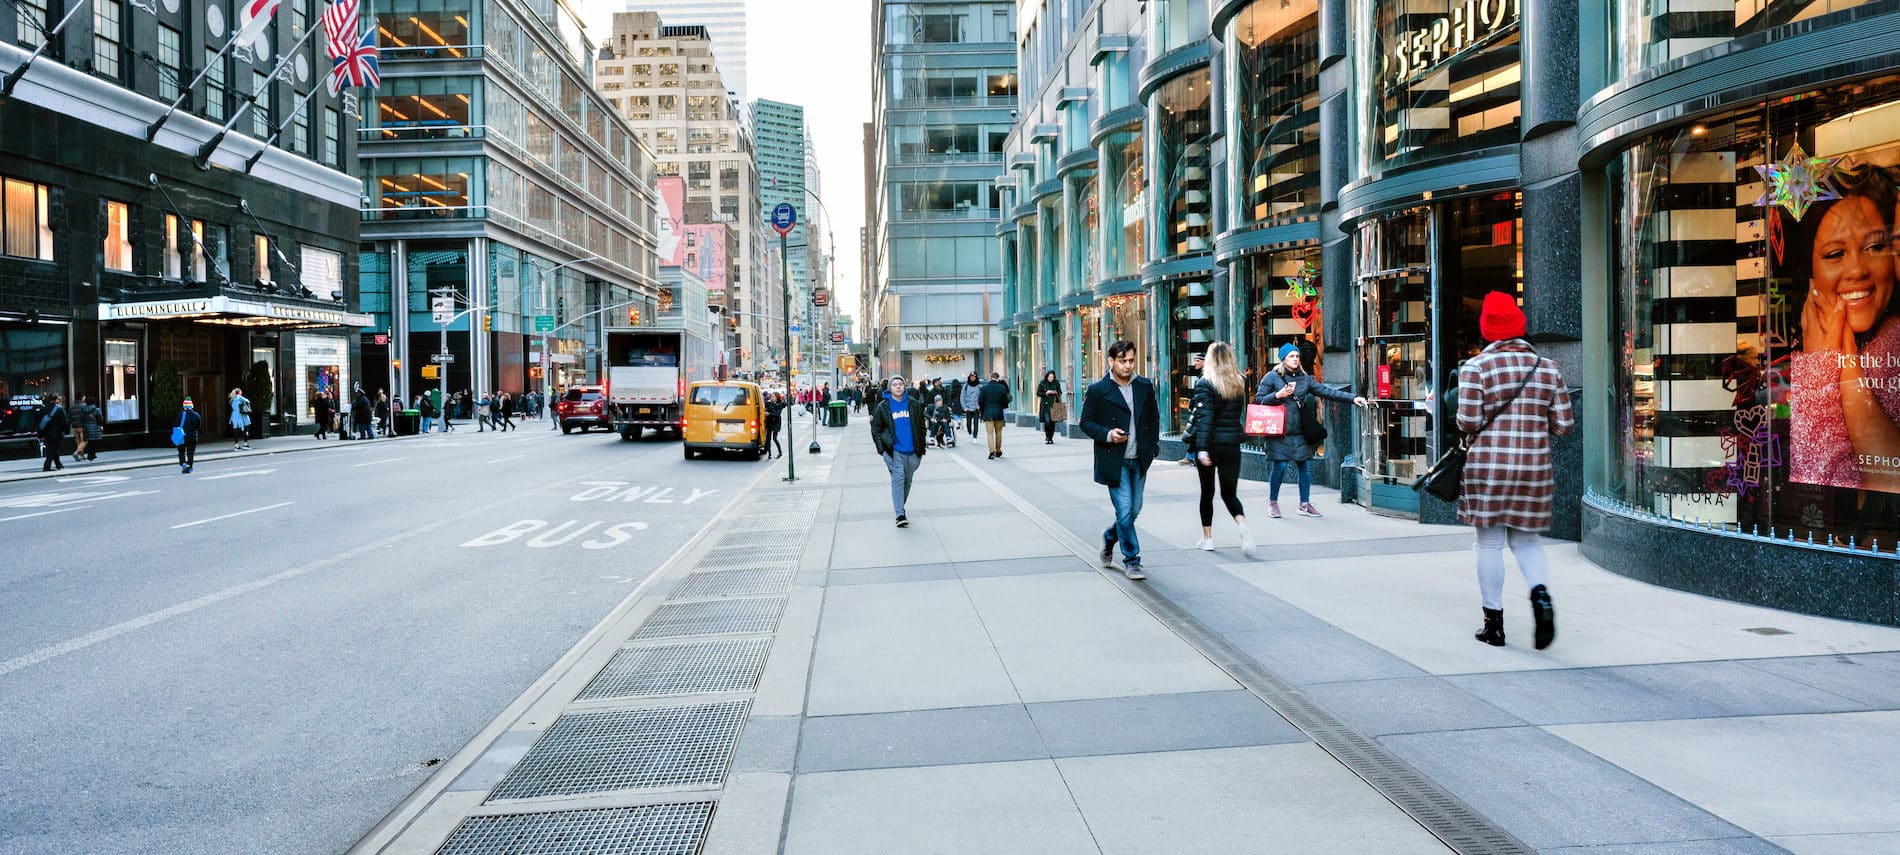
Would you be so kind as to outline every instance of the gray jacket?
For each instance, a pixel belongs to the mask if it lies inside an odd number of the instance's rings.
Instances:
[[[961,393],[961,407],[967,413],[977,412],[979,406],[981,383],[971,384],[966,383],[963,387]]]

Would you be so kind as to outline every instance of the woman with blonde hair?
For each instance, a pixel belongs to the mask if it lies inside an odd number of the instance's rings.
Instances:
[[[1205,367],[1193,390],[1193,441],[1201,490],[1199,508],[1202,536],[1195,546],[1201,550],[1212,551],[1213,498],[1217,481],[1223,504],[1237,525],[1243,554],[1250,558],[1254,555],[1255,545],[1246,527],[1243,507],[1237,496],[1245,413],[1248,402],[1246,383],[1239,370],[1232,347],[1224,342],[1215,342],[1206,350]]]

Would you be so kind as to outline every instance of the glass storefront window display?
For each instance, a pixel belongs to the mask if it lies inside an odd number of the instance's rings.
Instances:
[[[104,344],[103,355],[105,373],[103,393],[107,423],[135,421],[141,417],[140,398],[140,343],[137,339],[123,338],[107,338]]]
[[[1655,136],[1620,155],[1608,169],[1615,218],[1616,432],[1608,484],[1593,486],[1621,500],[1677,520],[1715,524],[1746,534],[1770,531],[1811,534],[1816,542],[1890,548],[1900,536],[1900,317],[1893,238],[1900,176],[1900,77],[1888,77],[1808,92]]]
[[[1068,243],[1070,279],[1071,291],[1089,290],[1098,281],[1097,232],[1099,223],[1096,175],[1089,173],[1078,179],[1072,178],[1070,182],[1070,214],[1073,219],[1070,229],[1073,237]]]
[[[66,394],[67,358],[67,329],[61,325],[0,323],[0,436],[31,436],[37,433],[41,411],[40,396],[49,393]]]
[[[1104,298],[1101,303],[1102,327],[1102,352],[1109,345],[1121,340],[1128,340],[1136,345],[1136,352],[1144,363],[1150,356],[1148,297],[1144,294],[1128,294]],[[1105,363],[1098,358],[1090,375],[1098,378],[1105,369]],[[1153,377],[1156,369],[1143,364],[1138,370]]]
[[[1246,320],[1246,347],[1242,348],[1248,359],[1248,367],[1255,378],[1277,362],[1276,353],[1282,344],[1293,343],[1301,349],[1303,365],[1317,377],[1324,379],[1323,354],[1323,327],[1320,302],[1322,254],[1318,246],[1306,246],[1283,251],[1245,257],[1236,262],[1233,275],[1240,279],[1251,312]]]
[[[1193,384],[1198,376],[1192,369],[1192,360],[1195,354],[1203,354],[1215,338],[1215,308],[1211,279],[1204,275],[1163,283],[1158,288],[1168,296],[1170,323],[1170,346],[1164,356],[1168,363],[1155,371],[1157,376],[1166,376],[1169,380],[1176,426],[1180,425],[1186,414],[1191,409]]]
[[[1755,0],[1719,7],[1691,0],[1619,0],[1615,5],[1617,39],[1614,43],[1619,68],[1624,76],[1772,27],[1812,19],[1838,11],[1868,4],[1874,0]]]
[[[1256,0],[1231,19],[1223,43],[1233,46],[1224,52],[1227,84],[1224,95],[1228,138],[1233,142],[1230,158],[1235,179],[1230,222],[1235,225],[1270,222],[1319,212],[1318,0]]]
[[[1414,0],[1354,0],[1354,31],[1371,34],[1356,55],[1356,92],[1360,122],[1360,176],[1374,173],[1385,167],[1518,142],[1520,74],[1519,0],[1471,0],[1456,4],[1430,4],[1435,11],[1422,11]]]
[[[1102,208],[1102,270],[1104,278],[1120,278],[1137,274],[1146,257],[1146,174],[1142,138],[1139,133],[1125,132],[1112,135],[1103,141],[1101,154],[1102,174],[1107,177]]]
[[[1153,249],[1158,258],[1207,250],[1210,246],[1212,208],[1209,157],[1211,122],[1209,107],[1209,73],[1203,69],[1168,82],[1154,96],[1151,114],[1154,142],[1157,183],[1155,210],[1160,237]]]
[[[1374,482],[1415,478],[1429,467],[1429,423],[1431,411],[1430,331],[1432,306],[1431,263],[1432,216],[1426,208],[1367,223],[1356,235],[1364,346],[1361,372],[1371,404],[1364,416],[1360,458],[1365,475]]]

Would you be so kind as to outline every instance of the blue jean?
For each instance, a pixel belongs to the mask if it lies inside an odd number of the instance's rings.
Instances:
[[[1269,499],[1277,504],[1281,485],[1283,481],[1283,467],[1295,467],[1297,471],[1297,480],[1301,504],[1309,503],[1311,487],[1310,459],[1295,462],[1279,460],[1271,461]]]
[[[905,506],[921,457],[914,453],[899,453],[893,452],[883,456],[891,479],[891,492],[895,515],[901,517],[906,516]]]
[[[427,416],[421,417],[420,433],[425,434],[432,432],[434,418]]]
[[[1109,544],[1120,543],[1125,563],[1139,564],[1140,558],[1140,549],[1136,528],[1136,522],[1142,508],[1145,485],[1145,477],[1136,459],[1124,459],[1119,485],[1110,488],[1110,496],[1115,512],[1115,521],[1103,534],[1104,541]]]

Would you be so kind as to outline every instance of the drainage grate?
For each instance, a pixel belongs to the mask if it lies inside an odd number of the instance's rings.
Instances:
[[[755,690],[770,647],[769,638],[730,641],[714,641],[675,645],[630,648],[619,651],[580,694],[577,700],[585,700]]]
[[[703,841],[715,806],[712,801],[541,813],[480,816],[465,818],[435,855],[593,855],[606,852],[618,855],[696,855]]]
[[[645,621],[633,639],[701,636],[737,633],[754,633],[769,632],[775,630],[786,599],[782,597],[733,599],[700,602],[663,604]]]
[[[768,549],[757,545],[719,547],[711,550],[696,563],[698,568],[729,569],[748,567],[758,568],[777,567],[795,567],[798,559],[797,553],[782,547]],[[748,528],[744,530],[749,538],[752,529]]]
[[[697,705],[562,715],[534,744],[527,754],[491,794],[489,801],[592,793],[646,788],[718,784],[722,781],[749,704],[746,700]]]
[[[697,598],[745,595],[782,594],[790,589],[797,568],[788,564],[781,567],[761,568],[692,573],[672,594],[670,598],[678,600]]]

